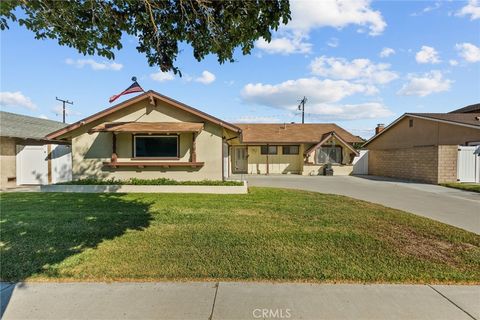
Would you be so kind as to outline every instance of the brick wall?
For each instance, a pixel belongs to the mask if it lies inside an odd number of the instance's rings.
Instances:
[[[456,145],[439,145],[438,148],[438,183],[457,182],[457,170],[458,148]]]
[[[369,174],[424,182],[438,184],[436,183],[456,182],[457,176],[457,145],[443,145],[437,146],[416,147],[399,149],[379,150],[369,150]]]

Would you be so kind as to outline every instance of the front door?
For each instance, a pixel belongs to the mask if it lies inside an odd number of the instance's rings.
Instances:
[[[234,147],[234,162],[233,169],[235,173],[247,173],[247,148],[245,147]]]

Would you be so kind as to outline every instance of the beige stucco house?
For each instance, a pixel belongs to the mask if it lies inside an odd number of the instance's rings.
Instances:
[[[457,156],[458,146],[473,146],[480,145],[480,103],[447,113],[406,113],[384,129],[380,127],[376,135],[366,142],[364,146],[368,149],[368,174],[421,181],[431,183],[457,182]]]
[[[351,144],[363,142],[360,138],[353,135],[335,124],[287,124],[236,124],[242,129],[241,139],[232,140],[231,152],[232,164],[231,172],[235,173],[256,174],[290,174],[313,175],[322,175],[324,167],[328,163],[332,164],[335,175],[349,175],[352,171],[352,161],[357,152]]]
[[[45,138],[72,141],[73,178],[77,179],[94,177],[101,178],[127,179],[133,177],[147,179],[164,177],[179,180],[221,180],[233,173],[267,174],[272,173],[321,174],[324,163],[333,161],[337,167],[333,172],[348,174],[351,170],[351,161],[356,152],[351,144],[362,140],[333,124],[231,124],[170,98],[153,91],[148,91],[50,134]]]

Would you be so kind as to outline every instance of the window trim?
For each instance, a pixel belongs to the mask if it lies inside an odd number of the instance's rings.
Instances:
[[[132,158],[130,158],[134,160],[137,159],[149,159],[156,160],[154,159],[171,160],[179,160],[180,158],[180,135],[178,134],[164,135],[166,134],[132,134]],[[154,137],[175,137],[177,140],[177,155],[174,157],[169,156],[167,157],[147,157],[137,156],[136,153],[136,139],[137,137],[141,137],[139,138],[145,137],[149,138]]]
[[[332,162],[331,164],[339,165],[343,164],[343,146],[339,145],[321,145],[315,152],[314,163],[317,164],[326,164],[326,161],[325,163],[321,163],[317,162],[317,157],[318,149],[322,148],[323,147],[327,147],[333,148],[331,147],[340,148],[340,162]]]
[[[278,145],[260,145],[260,154],[263,155],[278,155]],[[270,153],[269,150],[270,147],[275,147],[275,153]],[[263,147],[267,147],[267,153],[263,153],[262,150]]]
[[[300,145],[283,145],[282,148],[282,155],[299,155],[300,153]],[[297,148],[297,152],[295,153],[285,153],[284,148],[287,147],[295,147]]]

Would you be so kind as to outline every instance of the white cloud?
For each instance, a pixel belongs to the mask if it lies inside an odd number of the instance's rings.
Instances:
[[[109,70],[118,71],[122,69],[123,65],[119,63],[113,62],[97,62],[92,59],[79,59],[75,60],[69,58],[65,60],[65,64],[72,65],[78,68],[82,68],[86,66],[90,66],[92,70],[98,71],[99,70]]]
[[[451,59],[450,61],[449,59],[449,64],[452,66],[457,66],[458,65],[458,61],[453,59]]]
[[[48,120],[49,118],[49,117],[43,114],[40,114],[38,117],[42,119]]]
[[[155,81],[162,82],[174,80],[175,76],[174,76],[173,72],[166,72],[158,71],[158,72],[150,74],[150,78]]]
[[[380,57],[385,58],[390,56],[394,54],[395,54],[395,50],[391,48],[390,48],[387,47],[383,48],[379,55]]]
[[[384,31],[386,24],[380,12],[372,10],[369,0],[324,0],[320,1],[293,1],[290,3],[292,15],[292,20],[287,24],[286,28],[292,30],[308,33],[311,29],[322,27],[329,27],[342,28],[352,24],[359,25],[363,27],[368,27],[370,35],[379,35]]]
[[[423,97],[435,93],[446,91],[448,91],[453,81],[448,79],[443,78],[443,76],[441,72],[437,70],[433,70],[433,71],[425,73],[422,75],[410,74],[408,77],[409,80],[396,94],[411,96],[413,95]]]
[[[214,74],[206,70],[204,71],[203,71],[201,76],[196,78],[195,79],[196,82],[199,82],[203,84],[209,84],[215,81],[216,77]]]
[[[412,16],[420,16],[425,13],[426,13],[439,9],[441,7],[441,3],[439,2],[435,2],[434,5],[430,6],[428,6],[423,9],[419,12],[415,12],[410,15]]]
[[[37,106],[32,102],[30,98],[24,95],[19,91],[13,92],[3,91],[5,92],[0,92],[0,106],[5,107],[10,107],[15,108],[19,107],[26,108],[32,110],[38,109],[37,108]]]
[[[311,71],[313,74],[336,79],[352,80],[356,80],[360,82],[379,84],[385,84],[399,77],[396,73],[390,70],[390,64],[381,63],[377,64],[373,63],[368,59],[356,59],[349,61],[343,58],[329,57],[322,56],[313,60],[310,66]]]
[[[463,43],[459,44],[456,44],[455,48],[459,51],[459,55],[466,61],[471,63],[480,61],[480,48],[470,43]]]
[[[439,55],[438,57],[438,52],[432,47],[426,46],[422,46],[420,51],[416,53],[416,61],[423,64],[430,63],[435,64],[440,62]]]
[[[480,19],[480,4],[478,0],[469,0],[468,4],[460,9],[456,14],[458,16],[470,16],[470,20],[473,20]]]
[[[236,123],[277,123],[281,122],[280,118],[273,116],[251,116],[245,115],[247,116],[241,116],[237,118],[233,118],[231,122]]]
[[[350,25],[356,25],[369,29],[369,34],[373,36],[379,35],[384,31],[386,24],[380,12],[373,10],[370,6],[370,0],[338,0],[304,1],[300,0],[290,2],[292,19],[288,24],[280,27],[277,33],[269,44],[263,39],[258,40],[255,44],[257,48],[270,54],[282,54],[286,55],[295,53],[306,54],[311,53],[313,45],[307,41],[310,31],[317,28],[326,27],[332,27],[340,29]],[[338,40],[331,40],[326,44],[333,47],[338,46]]]
[[[366,102],[368,103],[352,104],[319,104],[309,105],[307,111],[310,118],[325,120],[347,120],[370,119],[389,117],[394,114],[386,106],[378,102]]]
[[[79,116],[83,114],[75,110],[70,107],[66,107],[65,110],[66,115],[69,116]],[[58,116],[61,116],[63,113],[63,107],[62,105],[58,105],[54,107],[50,110]]]
[[[254,84],[251,83],[246,85],[241,92],[241,96],[244,101],[260,105],[283,109],[294,110],[298,107],[298,99],[303,96],[307,96],[310,102],[316,104],[337,102],[345,97],[358,93],[362,93],[367,94],[371,92],[371,87],[361,84],[357,84],[342,80],[333,80],[327,79],[323,80],[314,77],[310,78],[303,78],[295,80],[289,80],[275,85],[258,83]]]
[[[338,47],[339,43],[339,42],[338,38],[332,37],[328,42],[327,40],[327,45],[334,48]]]
[[[307,54],[311,52],[312,48],[312,44],[304,41],[306,38],[304,35],[290,33],[286,33],[281,37],[274,38],[269,42],[263,39],[256,40],[255,46],[259,49],[269,54],[279,54],[286,55],[298,53]]]

